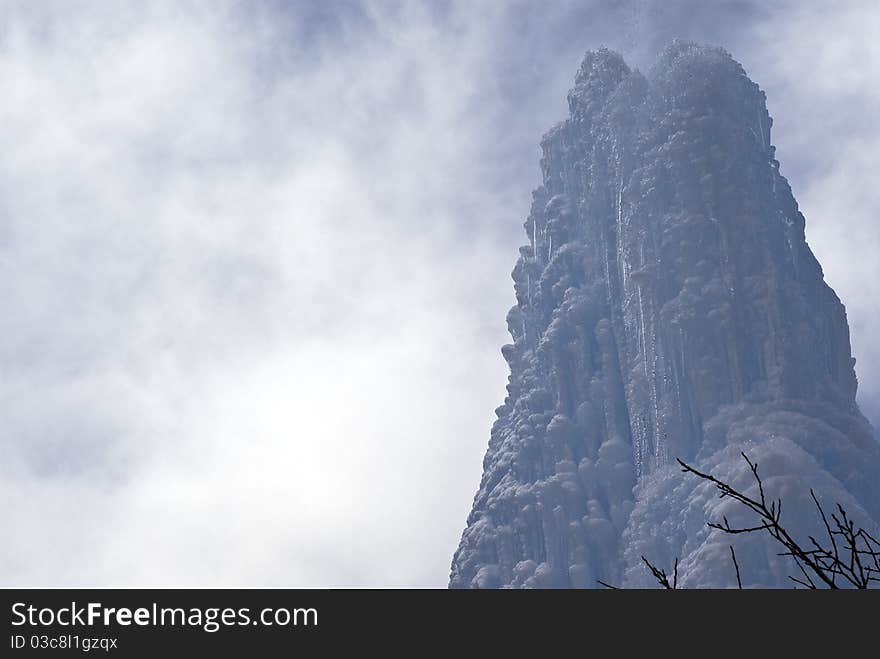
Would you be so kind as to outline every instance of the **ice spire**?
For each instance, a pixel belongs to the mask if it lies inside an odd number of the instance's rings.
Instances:
[[[674,41],[646,76],[630,69],[619,55],[605,49],[587,53],[568,96],[570,117],[543,136],[543,185],[537,189],[526,227],[529,242],[513,272],[520,298],[510,317],[518,340],[502,350],[512,369],[507,399],[497,412],[479,490],[453,564],[450,584],[455,587],[595,587],[598,581],[640,585],[642,552],[662,561],[679,555],[692,585],[725,585],[728,575],[710,561],[718,540],[704,525],[714,505],[670,463],[676,456],[736,477],[742,449],[766,465],[765,477],[795,493],[822,487],[869,520],[880,517],[880,449],[855,403],[856,383],[845,312],[804,239],[804,220],[773,155],[765,96],[737,62],[721,49]],[[768,552],[743,550],[743,567],[759,585],[783,585],[785,572]],[[795,519],[806,504],[790,494]]]

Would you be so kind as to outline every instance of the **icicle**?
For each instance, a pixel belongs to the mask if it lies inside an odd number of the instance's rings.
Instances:
[[[761,113],[761,109],[759,106],[757,109],[758,121],[760,132],[761,143],[764,150],[767,151],[767,143],[764,130],[763,122],[763,118]]]
[[[611,289],[610,266],[608,256],[607,242],[604,227],[601,231],[601,239],[603,256],[605,275],[605,279],[608,303],[611,304],[612,298]]]
[[[796,275],[798,275],[798,265],[797,254],[792,241],[791,236],[789,231],[786,231],[786,239],[789,249],[791,257],[792,264]]]
[[[552,233],[548,233],[548,262],[553,259],[552,258]]]
[[[527,273],[527,298],[529,307],[533,306],[532,305],[532,291],[531,286],[530,273]]]
[[[623,239],[622,216],[622,181],[620,181],[618,189],[617,212],[617,256],[618,262],[621,272],[622,284],[625,293],[627,286],[627,271],[623,251]]]
[[[662,464],[667,462],[666,445],[662,436],[661,431],[659,404],[659,397],[657,389],[657,361],[658,361],[656,328],[652,333],[652,343],[653,365],[651,380],[651,387],[652,401],[654,413],[654,425],[655,449]]]
[[[641,287],[638,285],[638,295],[640,331],[639,341],[642,353],[645,377],[648,377],[647,346],[646,342],[645,325],[643,309],[643,304],[641,291]]]
[[[537,259],[538,252],[537,249],[537,220],[536,217],[533,221],[532,244],[532,253],[536,261]]]
[[[686,374],[685,361],[685,340],[683,328],[679,327],[680,347],[680,353],[681,373],[683,378]]]
[[[640,429],[640,420],[637,418],[633,418],[633,429],[634,439],[633,446],[635,455],[634,456],[635,467],[637,476],[640,476],[643,472],[643,457],[645,452],[643,442],[643,438]]]

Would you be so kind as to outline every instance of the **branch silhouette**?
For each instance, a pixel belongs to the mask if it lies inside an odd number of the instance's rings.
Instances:
[[[708,522],[709,527],[730,535],[735,535],[765,532],[784,549],[777,555],[792,557],[800,576],[788,576],[796,585],[809,589],[827,588],[838,589],[842,587],[866,589],[880,582],[880,541],[851,519],[844,508],[838,503],[835,511],[828,516],[811,488],[810,493],[822,521],[827,539],[823,544],[813,536],[808,536],[809,544],[805,546],[797,541],[782,524],[782,499],[768,500],[757,465],[743,451],[742,456],[750,468],[758,490],[758,498],[751,497],[709,473],[703,472],[677,458],[683,472],[692,474],[713,484],[719,493],[719,498],[732,498],[757,515],[757,523],[751,526],[737,527],[732,525],[724,515],[720,522]],[[676,556],[671,582],[666,571],[653,564],[643,555],[642,560],[661,587],[670,590],[678,590],[678,559]],[[735,551],[731,544],[730,551],[738,588],[743,589],[742,577]],[[598,581],[607,588],[616,588],[606,583]]]
[[[721,523],[709,522],[708,526],[732,535],[766,531],[784,550],[779,555],[792,557],[801,577],[788,577],[797,584],[813,590],[821,586],[836,590],[843,585],[859,589],[867,589],[874,583],[880,583],[880,542],[862,527],[857,527],[840,504],[836,505],[837,511],[828,518],[814,491],[809,490],[826,532],[827,542],[823,545],[813,536],[809,536],[809,545],[805,547],[796,541],[781,522],[782,499],[768,500],[758,470],[758,465],[742,452],[743,458],[749,466],[758,488],[758,499],[753,498],[708,473],[704,473],[678,459],[683,472],[690,473],[714,484],[721,498],[730,497],[757,514],[759,524],[747,527],[733,527],[724,515]],[[742,587],[740,572],[732,546],[731,553],[736,570],[738,586]]]

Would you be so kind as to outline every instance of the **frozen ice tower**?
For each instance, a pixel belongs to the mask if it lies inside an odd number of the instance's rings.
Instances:
[[[804,219],[776,159],[764,94],[725,50],[674,41],[646,76],[629,68],[620,55],[605,49],[587,53],[568,96],[570,116],[543,136],[542,185],[536,189],[525,228],[527,240],[513,271],[517,303],[507,317],[513,342],[501,350],[510,367],[508,396],[496,412],[479,488],[451,569],[451,587],[598,587],[598,580],[623,586],[652,586],[641,555],[668,569],[678,556],[680,581],[684,587],[723,587],[735,584],[728,545],[735,544],[745,586],[791,587],[792,566],[767,537],[754,534],[733,538],[705,525],[727,514],[732,524],[754,521],[735,504],[677,466],[677,457],[744,489],[754,487],[741,451],[757,462],[769,494],[784,498],[783,522],[803,537],[821,531],[810,488],[827,504],[839,503],[872,530],[880,518],[880,445],[855,403],[856,381],[845,310],[805,240]]]

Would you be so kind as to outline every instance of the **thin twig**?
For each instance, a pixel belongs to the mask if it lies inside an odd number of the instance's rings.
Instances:
[[[673,583],[671,584],[665,571],[665,570],[658,568],[649,562],[646,557],[642,556],[642,560],[649,569],[655,578],[662,587],[669,590],[673,590],[677,589],[677,569],[678,559],[675,560],[674,579]]]
[[[743,589],[740,571],[736,556],[734,549],[732,545],[730,545],[730,550],[733,563],[735,568],[738,587],[741,591]]]

